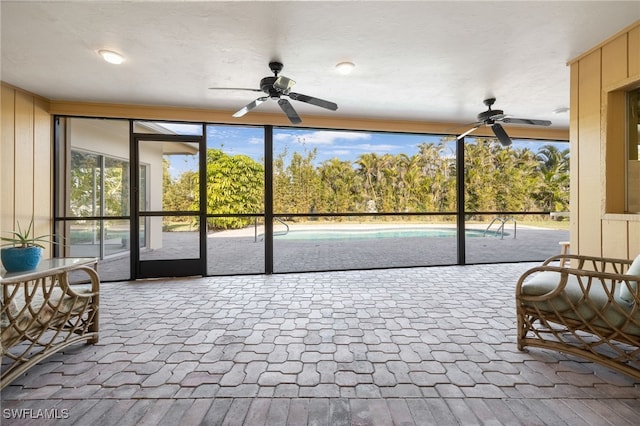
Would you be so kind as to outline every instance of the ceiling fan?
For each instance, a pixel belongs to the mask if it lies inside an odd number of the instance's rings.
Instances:
[[[269,67],[275,75],[262,78],[260,82],[260,89],[242,88],[224,88],[212,87],[211,90],[245,90],[257,92],[264,92],[268,96],[263,96],[259,97],[242,108],[233,114],[233,117],[241,117],[264,102],[270,99],[275,100],[293,125],[301,123],[301,119],[291,104],[285,97],[334,111],[336,111],[338,107],[336,103],[290,91],[295,82],[291,79],[278,75],[283,68],[283,64],[279,62],[270,62]]]
[[[488,108],[488,110],[480,113],[477,117],[477,121],[472,128],[458,136],[456,140],[460,140],[477,129],[482,126],[490,126],[496,137],[503,146],[509,146],[512,142],[510,138],[500,123],[506,123],[523,124],[541,126],[547,126],[551,125],[551,121],[545,120],[518,118],[513,118],[507,115],[506,116],[502,110],[494,110],[490,107],[496,102],[496,98],[488,98],[483,101]]]

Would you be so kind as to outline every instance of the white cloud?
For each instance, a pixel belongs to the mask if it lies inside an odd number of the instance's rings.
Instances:
[[[368,152],[383,153],[390,152],[395,150],[399,148],[398,146],[389,144],[356,144],[358,145],[346,146],[346,148],[350,148],[356,150]]]
[[[338,149],[331,151],[329,154],[331,155],[338,156],[342,157],[351,155],[352,153],[352,151],[347,149]]]
[[[311,145],[332,145],[337,141],[346,140],[350,141],[357,140],[367,140],[371,138],[370,134],[362,132],[325,131],[323,130],[305,133],[304,132],[296,133],[277,132],[274,136],[274,140],[281,142],[287,142]]]

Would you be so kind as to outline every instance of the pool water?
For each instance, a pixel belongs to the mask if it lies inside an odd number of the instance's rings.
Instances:
[[[352,229],[338,230],[340,229],[318,230],[291,230],[287,233],[276,232],[273,237],[278,240],[342,240],[365,239],[398,238],[450,238],[456,236],[456,228],[387,228],[385,229],[366,229],[360,230]],[[483,237],[484,231],[482,230],[466,230],[465,237]],[[493,233],[489,233],[486,235],[493,235]]]

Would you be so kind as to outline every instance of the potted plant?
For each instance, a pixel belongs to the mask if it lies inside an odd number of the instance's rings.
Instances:
[[[37,236],[33,236],[32,230],[34,221],[32,219],[27,229],[23,231],[18,221],[18,230],[11,232],[12,237],[0,237],[0,240],[5,243],[0,251],[0,258],[7,272],[18,272],[27,271],[36,268],[40,261],[44,247],[44,243],[50,242],[49,235]]]

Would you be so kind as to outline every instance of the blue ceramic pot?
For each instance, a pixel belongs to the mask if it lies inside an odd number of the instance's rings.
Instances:
[[[43,249],[35,246],[29,247],[5,247],[0,250],[0,256],[3,265],[7,272],[20,272],[35,269],[39,263],[41,258]]]

